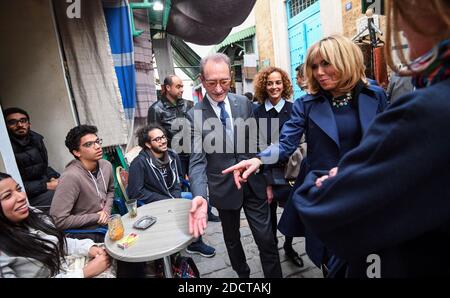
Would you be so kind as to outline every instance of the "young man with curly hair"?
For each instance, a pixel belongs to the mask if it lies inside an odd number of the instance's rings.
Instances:
[[[66,167],[61,177],[50,209],[50,213],[58,229],[93,229],[106,224],[112,208],[114,193],[114,181],[111,163],[102,159],[102,140],[98,138],[96,126],[81,125],[71,129],[66,137],[65,144],[69,151],[75,158]],[[99,234],[92,234],[83,233],[79,234],[69,234],[68,237],[77,238],[90,238],[97,242],[103,242],[103,237]]]

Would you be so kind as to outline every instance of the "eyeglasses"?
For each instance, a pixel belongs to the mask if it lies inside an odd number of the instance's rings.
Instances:
[[[227,86],[231,83],[231,79],[223,79],[219,80],[205,80],[205,85],[208,87],[213,88],[217,86],[217,84],[220,84],[222,88],[223,87],[229,87]]]
[[[84,146],[82,147],[88,148],[92,147],[94,144],[98,144],[100,147],[102,144],[103,140],[98,138],[99,139],[97,139],[94,141],[89,141],[81,145]]]
[[[20,119],[12,119],[7,121],[7,125],[10,126],[16,126],[20,123],[21,124],[27,124],[29,122],[28,118],[22,118]]]
[[[164,140],[167,140],[167,137],[165,135],[161,135],[163,136],[157,137],[151,140],[152,142],[154,141],[159,143],[160,142]]]

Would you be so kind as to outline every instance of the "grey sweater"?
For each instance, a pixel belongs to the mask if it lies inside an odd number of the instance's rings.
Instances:
[[[111,163],[105,160],[99,160],[99,170],[96,178],[88,171],[84,168],[79,160],[73,160],[68,164],[59,180],[51,206],[50,213],[59,229],[90,229],[98,227],[99,216],[97,212],[104,210],[110,215],[112,206],[114,194],[114,182]]]

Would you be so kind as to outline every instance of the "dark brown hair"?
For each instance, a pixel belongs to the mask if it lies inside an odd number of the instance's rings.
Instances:
[[[269,75],[275,72],[279,72],[281,74],[283,85],[283,91],[281,95],[283,99],[288,99],[292,96],[293,92],[293,87],[288,75],[285,71],[280,68],[276,67],[268,67],[259,71],[254,81],[254,97],[257,98],[259,103],[264,103],[267,98],[268,98],[268,94],[266,88],[267,83],[267,79]]]

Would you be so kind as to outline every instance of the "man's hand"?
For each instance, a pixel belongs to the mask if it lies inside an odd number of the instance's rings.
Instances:
[[[58,184],[58,180],[59,179],[51,178],[49,182],[46,183],[47,189],[48,190],[55,190]]]
[[[315,184],[317,188],[320,188],[322,186],[323,182],[329,178],[336,176],[336,175],[338,172],[338,167],[335,167],[330,170],[328,175],[325,175],[321,177],[316,179]]]
[[[245,183],[250,175],[258,170],[262,163],[260,159],[256,158],[251,158],[253,159],[244,160],[235,165],[228,168],[222,171],[222,174],[225,174],[233,172],[235,183],[238,189],[241,189],[241,183]]]
[[[192,201],[192,206],[189,212],[189,230],[190,234],[193,234],[195,238],[197,238],[204,233],[207,226],[207,206],[208,202],[201,196],[196,196]]]
[[[108,223],[109,214],[105,211],[103,210],[96,213],[99,215],[98,224],[105,225]]]
[[[267,199],[269,206],[272,202],[273,200],[273,189],[271,185],[269,185],[266,187]]]

